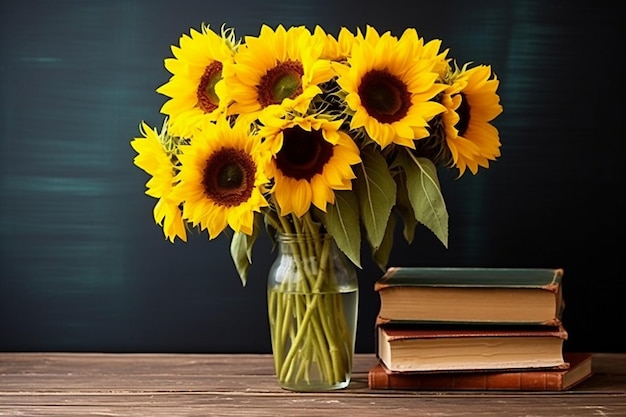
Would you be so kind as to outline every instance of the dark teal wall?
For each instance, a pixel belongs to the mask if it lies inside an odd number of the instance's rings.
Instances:
[[[566,326],[570,333],[569,350],[624,351],[622,332],[608,332],[610,323],[620,322],[625,285],[616,244],[624,235],[622,187],[624,90],[620,66],[624,36],[617,8],[604,1],[390,1],[160,1],[136,0],[46,1],[27,0],[0,4],[0,350],[269,352],[269,335],[265,309],[265,278],[272,258],[266,240],[257,246],[249,284],[242,288],[231,261],[226,237],[209,243],[206,235],[191,237],[189,244],[168,244],[151,218],[154,200],[144,195],[145,174],[132,164],[134,153],[129,144],[141,120],[160,126],[162,97],[153,90],[169,78],[162,64],[181,34],[206,22],[217,28],[224,22],[240,35],[256,35],[261,24],[320,25],[335,34],[342,25],[351,29],[368,24],[397,33],[414,26],[425,39],[440,38],[458,60],[491,64],[501,80],[500,92],[505,111],[497,120],[503,144],[501,159],[475,178],[468,174],[459,180],[444,172],[441,178],[451,217],[450,246],[446,251],[425,228],[411,247],[398,240],[391,264],[399,265],[544,267],[565,268]],[[361,351],[373,350],[372,324],[379,304],[372,285],[381,272],[367,261],[360,272],[361,308],[357,348]]]

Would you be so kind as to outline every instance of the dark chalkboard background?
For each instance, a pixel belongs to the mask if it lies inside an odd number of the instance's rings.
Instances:
[[[266,239],[257,246],[249,284],[242,288],[229,256],[226,237],[209,243],[206,235],[191,237],[189,244],[169,244],[151,218],[154,200],[144,195],[146,175],[132,164],[134,153],[129,144],[142,120],[160,127],[162,97],[153,90],[169,78],[162,62],[181,34],[206,22],[217,28],[225,23],[242,35],[257,35],[261,24],[318,25],[335,34],[342,25],[352,29],[370,24],[399,35],[407,27],[415,27],[425,39],[441,38],[457,60],[491,64],[501,80],[500,92],[505,111],[496,121],[503,143],[503,157],[479,175],[457,179],[442,171],[441,179],[451,218],[450,247],[445,250],[425,228],[410,247],[398,237],[391,265],[559,267],[565,268],[566,326],[570,334],[568,350],[624,351],[623,296],[625,288],[620,243],[624,236],[623,161],[625,157],[623,56],[624,33],[617,8],[604,1],[555,1],[533,0],[501,1],[291,1],[27,0],[0,4],[0,351],[270,352],[265,305],[265,280],[272,257]],[[357,351],[373,352],[372,326],[379,302],[372,288],[381,271],[367,260],[360,272],[361,296]]]

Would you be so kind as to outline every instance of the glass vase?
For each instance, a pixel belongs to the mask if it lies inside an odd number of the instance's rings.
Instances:
[[[279,384],[284,389],[295,391],[325,391],[344,388],[350,384],[354,354],[358,308],[358,282],[354,266],[337,247],[330,235],[302,234],[278,234],[278,254],[270,270],[268,280],[268,312],[275,369]]]

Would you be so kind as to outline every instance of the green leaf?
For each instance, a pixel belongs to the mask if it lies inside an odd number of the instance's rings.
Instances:
[[[438,179],[436,168],[432,161],[426,158],[417,158],[408,151],[404,157],[399,157],[398,162],[404,167],[407,178],[407,186],[408,196],[414,211],[415,218],[433,232],[447,249],[448,245],[448,214]]]
[[[335,191],[335,204],[328,204],[326,213],[316,208],[316,215],[320,220],[329,234],[333,237],[338,247],[357,267],[361,268],[360,259],[361,240],[358,201],[356,194],[351,191]]]
[[[415,230],[418,224],[413,208],[409,199],[407,183],[406,182],[406,175],[400,173],[395,178],[397,184],[396,205],[396,209],[402,219],[404,224],[403,231],[403,235],[405,239],[409,244],[413,242],[415,234]]]
[[[379,247],[384,237],[390,215],[396,200],[396,184],[390,173],[385,158],[371,146],[362,149],[361,154],[362,162],[358,167],[361,171],[357,177],[355,189],[359,202],[361,217],[369,243],[375,250]]]
[[[377,264],[382,271],[386,271],[391,251],[393,246],[394,240],[394,233],[397,220],[395,216],[390,216],[388,222],[386,229],[385,234],[380,246],[375,250],[373,250],[373,259]]]
[[[231,240],[230,247],[231,256],[234,262],[243,286],[245,286],[247,282],[247,276],[249,268],[252,263],[252,249],[258,235],[257,228],[255,228],[253,234],[250,236],[241,232],[235,232]]]

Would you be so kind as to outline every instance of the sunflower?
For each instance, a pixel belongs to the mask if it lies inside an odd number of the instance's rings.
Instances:
[[[207,229],[210,239],[216,238],[228,225],[236,232],[242,232],[248,235],[253,234],[254,213],[268,205],[263,195],[264,187],[268,180],[265,174],[265,168],[269,161],[269,152],[263,152],[260,138],[249,134],[249,124],[236,121],[232,126],[228,119],[224,116],[196,133],[188,146],[182,146],[182,153],[179,157],[181,164],[180,171],[176,178],[180,181],[176,186],[174,192],[183,202],[183,217],[202,230]]]
[[[258,37],[247,36],[235,55],[235,63],[224,68],[224,75],[233,103],[229,110],[229,114],[246,115],[250,120],[257,118],[262,111],[273,113],[294,110],[304,113],[313,97],[322,92],[319,85],[331,79],[335,74],[328,60],[321,58],[326,43],[315,41],[319,38],[313,36],[305,26],[291,27],[287,30],[280,24],[275,31],[263,24]]]
[[[203,25],[201,33],[191,28],[190,35],[183,34],[180,39],[180,47],[172,46],[173,58],[169,58],[164,61],[166,69],[173,74],[169,81],[158,88],[157,92],[171,98],[162,105],[161,112],[169,116],[170,122],[170,130],[174,135],[182,137],[192,137],[195,131],[207,123],[213,122],[226,110],[228,103],[227,91],[223,85],[222,74],[223,67],[232,61],[237,46],[232,30],[225,30],[219,35]]]
[[[451,72],[448,78],[450,85],[444,92],[442,96],[442,103],[447,109],[442,118],[445,131],[446,142],[451,154],[451,160],[450,165],[459,168],[459,175],[463,174],[467,168],[475,175],[478,171],[478,166],[488,168],[490,160],[494,160],[500,156],[500,141],[498,131],[490,122],[502,112],[497,91],[499,81],[495,76],[491,78],[492,72],[490,66],[482,65],[469,69],[465,65],[462,69]]]
[[[146,194],[158,199],[153,211],[154,219],[156,223],[162,226],[165,237],[173,243],[177,236],[185,242],[187,238],[185,223],[182,218],[179,201],[172,197],[172,191],[174,180],[175,167],[173,163],[175,148],[164,143],[167,140],[174,140],[163,130],[160,137],[156,129],[150,127],[143,121],[139,128],[143,137],[138,137],[131,141],[131,145],[138,154],[134,159],[134,164],[149,174],[152,178],[146,182]]]
[[[358,147],[347,133],[339,130],[342,121],[332,121],[311,116],[295,117],[290,120],[270,117],[262,119],[264,126],[258,134],[265,138],[270,147],[273,157],[268,172],[274,181],[272,196],[276,204],[279,215],[284,216],[292,213],[301,218],[309,209],[312,204],[325,212],[328,203],[334,204],[335,200],[334,190],[352,190],[351,180],[356,178],[351,166],[361,161]]]
[[[353,114],[351,124],[351,129],[364,128],[368,135],[383,148],[393,143],[415,149],[414,140],[429,136],[428,123],[432,118],[445,110],[442,105],[433,100],[437,94],[444,90],[445,85],[436,82],[438,78],[438,70],[445,60],[445,53],[438,54],[439,43],[435,42],[424,45],[423,39],[419,38],[415,29],[407,29],[399,40],[388,32],[380,36],[373,27],[368,26],[363,40],[357,35],[347,66],[342,68],[337,83],[347,92],[346,101]]]

